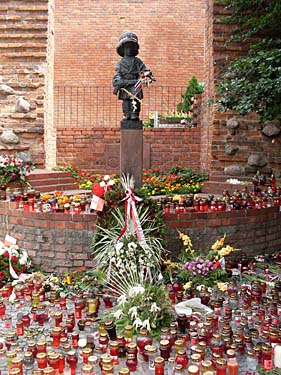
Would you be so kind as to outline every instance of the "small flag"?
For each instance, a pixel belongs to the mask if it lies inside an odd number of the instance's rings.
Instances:
[[[135,93],[136,95],[141,91],[143,86],[142,84],[142,80],[140,79],[136,82],[135,87]]]

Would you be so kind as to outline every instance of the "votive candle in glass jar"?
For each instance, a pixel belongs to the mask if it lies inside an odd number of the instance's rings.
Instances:
[[[200,368],[196,365],[190,365],[187,370],[188,375],[199,375],[200,373]]]
[[[164,375],[165,361],[163,357],[156,357],[154,360],[154,370],[155,375]]]
[[[60,327],[61,321],[62,323],[62,311],[56,311],[54,315],[55,325],[56,327]]]
[[[224,358],[218,358],[216,362],[216,375],[226,375],[227,369],[227,360]]]
[[[72,332],[71,334],[71,338],[72,346],[75,350],[76,349],[78,348],[79,332]]]
[[[40,353],[46,353],[47,351],[47,342],[45,341],[38,341],[36,345],[37,349],[37,352]]]
[[[33,369],[34,365],[34,358],[32,352],[28,351],[27,351],[25,352],[24,353],[23,362],[24,368],[27,373],[31,370]]]
[[[60,346],[60,341],[61,337],[62,329],[61,327],[53,327],[52,331],[53,343],[54,348],[59,348]]]
[[[47,354],[45,353],[38,353],[36,357],[38,369],[43,369],[47,367]]]
[[[137,370],[137,362],[138,364],[137,357],[133,354],[128,354],[127,357],[126,362],[126,366],[129,368],[130,372],[133,372]]]
[[[154,360],[157,356],[157,347],[153,345],[146,345],[145,348],[145,353],[148,357],[149,370],[154,370]]]
[[[120,368],[118,374],[119,375],[130,375],[130,371],[129,368]]]
[[[105,324],[105,329],[108,335],[110,340],[113,341],[117,341],[117,337],[116,328],[112,320],[108,321],[106,321]]]
[[[17,356],[13,358],[11,362],[12,362],[11,367],[12,368],[18,368],[20,371],[20,375],[23,375],[23,362],[22,358],[21,358]]]
[[[126,325],[124,328],[124,336],[126,343],[127,344],[132,341],[134,332],[133,326],[131,325]]]
[[[78,359],[77,355],[76,354],[75,350],[72,350],[67,353],[67,358],[66,360],[70,368],[70,371],[71,375],[75,375],[76,374],[76,370]]]
[[[165,361],[169,361],[168,360],[170,356],[171,349],[170,348],[170,344],[169,340],[163,339],[165,340],[160,340],[160,354],[162,358],[164,358]]]
[[[144,329],[140,329],[140,334],[141,335],[137,336],[136,341],[138,349],[138,351],[140,355],[143,355],[145,350],[144,351],[145,345],[152,345],[153,341],[151,337],[149,335],[147,329],[143,328]]]
[[[262,368],[265,370],[272,370],[273,368],[272,352],[272,348],[271,345],[267,344],[268,343],[263,343],[261,347],[262,353]]]
[[[177,364],[181,364],[182,365],[184,369],[186,369],[188,364],[188,359],[187,354],[185,350],[179,350],[176,355],[175,360]]]
[[[115,365],[119,364],[118,353],[119,349],[119,345],[117,341],[111,341],[109,342],[110,352],[110,357],[111,355],[113,365]]]
[[[59,354],[57,353],[53,353],[48,356],[48,360],[51,367],[56,370],[59,369]]]

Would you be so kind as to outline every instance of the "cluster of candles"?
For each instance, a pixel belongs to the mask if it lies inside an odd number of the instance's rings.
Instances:
[[[62,192],[46,193],[41,193],[32,189],[23,190],[18,188],[14,189],[7,188],[4,198],[7,201],[17,202],[17,208],[25,211],[38,212],[57,212],[70,214],[89,213],[91,212],[91,208],[90,208],[92,196],[92,192],[78,194],[71,196],[67,195]]]
[[[115,296],[85,293],[71,298],[61,297],[47,285],[31,282],[17,284],[14,288],[8,284],[0,290],[0,325],[1,329],[0,352],[0,375],[38,375],[79,374],[124,375],[140,371],[154,375],[179,375],[183,374],[194,375],[238,375],[239,364],[242,359],[248,372],[253,373],[259,363],[265,371],[276,367],[281,368],[281,283],[278,279],[272,287],[267,286],[266,282],[256,281],[249,285],[238,286],[235,282],[230,282],[226,291],[214,290],[211,295],[206,288],[199,293],[202,303],[212,308],[212,313],[204,314],[196,313],[188,314],[178,313],[170,326],[162,328],[158,340],[152,338],[147,330],[142,328],[136,336],[132,325],[125,326],[123,332],[117,333],[115,322],[110,320],[103,321],[99,319],[105,311],[113,306]],[[188,293],[183,292],[183,287],[178,278],[171,286],[173,304],[177,300],[188,298]],[[10,298],[12,291],[16,298],[12,302]]]
[[[197,212],[205,212],[228,211],[247,209],[259,209],[276,206],[281,206],[281,186],[277,187],[275,177],[272,176],[269,184],[266,184],[266,180],[263,175],[260,180],[255,176],[253,180],[253,187],[251,192],[246,185],[241,191],[235,190],[232,194],[227,190],[223,191],[221,196],[210,195],[206,198],[199,194],[187,196],[189,197],[182,196],[176,200],[172,198],[163,198],[158,200],[158,204],[163,208],[164,212],[168,214],[172,213]]]

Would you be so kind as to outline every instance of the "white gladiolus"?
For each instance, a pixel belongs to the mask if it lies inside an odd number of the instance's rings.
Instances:
[[[106,181],[110,180],[110,176],[109,175],[105,175],[103,179],[105,181]]]
[[[124,295],[120,295],[120,297],[118,297],[117,302],[119,306],[122,306],[126,303],[127,299],[126,301],[126,296]]]
[[[120,241],[116,243],[115,247],[116,251],[120,251],[124,245],[124,243]]]
[[[133,325],[134,327],[139,328],[137,327],[142,327],[143,325],[143,323],[141,319],[139,318],[138,318],[134,320]]]
[[[145,288],[139,284],[137,286],[130,288],[129,293],[128,293],[130,297],[133,297],[139,294],[143,294],[145,292]]]
[[[117,311],[113,313],[114,318],[116,319],[120,319],[121,317],[122,315],[123,317],[123,313],[121,309],[118,309]]]
[[[161,308],[159,308],[155,302],[153,302],[150,309],[151,312],[156,312],[161,310]]]
[[[143,321],[142,324],[142,328],[146,328],[149,332],[151,330],[150,323],[148,319],[147,319]]]
[[[128,312],[131,316],[133,318],[131,319],[136,319],[138,317],[138,313],[137,308],[138,307],[134,306],[130,308]]]

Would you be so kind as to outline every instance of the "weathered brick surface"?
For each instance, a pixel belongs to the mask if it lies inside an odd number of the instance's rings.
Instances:
[[[86,215],[82,214],[74,215],[55,213],[39,213],[16,210],[16,204],[2,201],[0,205],[0,237],[4,238],[7,233],[16,238],[19,246],[27,250],[34,263],[47,272],[55,272],[62,273],[84,265],[87,269],[93,267],[93,262],[90,258],[90,244],[94,233],[96,216],[92,214]],[[204,213],[165,214],[164,218],[167,228],[166,240],[168,249],[172,258],[175,258],[182,248],[182,243],[178,237],[178,231],[182,231],[191,237],[194,249],[207,249],[218,239],[226,233],[227,243],[245,252],[250,256],[272,252],[281,251],[281,214],[278,206],[259,210]],[[235,253],[239,257],[240,252]]]
[[[203,81],[205,1],[201,0],[188,1],[182,0],[153,1],[149,0],[135,1],[126,0],[122,2],[113,0],[102,1],[56,0],[55,13],[55,45],[56,49],[55,64],[56,79],[54,84],[105,85],[111,84],[116,64],[120,58],[116,52],[119,36],[126,31],[133,31],[139,36],[140,51],[139,55],[146,65],[152,69],[159,85],[168,85],[185,86],[193,75],[197,76],[199,81]]]
[[[5,128],[12,128],[16,134],[20,139],[20,143],[7,146],[0,145],[0,152],[4,152],[13,153],[17,151],[21,151],[28,152],[33,160],[39,167],[43,167],[45,163],[44,142],[44,92],[47,37],[48,9],[48,1],[44,0],[28,1],[23,2],[19,0],[14,1],[2,0],[0,7],[0,75],[2,83],[7,85],[14,89],[15,93],[11,95],[0,95],[0,133]],[[31,108],[29,113],[14,113],[16,101],[20,96],[24,97],[30,104]]]
[[[66,166],[73,164],[83,169],[93,171],[97,173],[119,173],[120,129],[87,129],[86,136],[82,129],[57,129],[58,140],[57,147],[58,153],[57,164]],[[200,172],[200,128],[178,128],[170,129],[148,128],[143,131],[144,152],[149,148],[149,154],[144,154],[146,168],[159,168],[164,171],[177,164],[189,167],[196,171]]]

